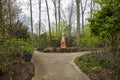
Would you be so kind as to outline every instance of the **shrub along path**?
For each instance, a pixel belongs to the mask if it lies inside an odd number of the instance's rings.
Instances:
[[[32,80],[90,80],[83,72],[79,70],[77,66],[74,64],[73,59],[78,56],[80,56],[86,53],[84,52],[68,53],[44,53],[36,51],[34,52],[36,53],[34,53],[32,61],[34,62],[36,70],[35,71],[35,75]]]

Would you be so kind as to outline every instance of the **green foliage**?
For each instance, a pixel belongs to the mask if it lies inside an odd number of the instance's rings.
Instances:
[[[119,24],[120,17],[118,17],[120,12],[119,9],[120,11],[120,6],[117,5],[119,4],[115,2],[115,3],[111,0],[106,2],[102,2],[106,4],[105,5],[101,7],[101,9],[97,11],[95,11],[97,12],[93,14],[94,16],[94,17],[89,19],[90,25],[91,30],[93,34],[101,36],[105,36],[106,34],[111,35],[115,35],[119,33],[120,29],[119,25],[120,23]]]
[[[52,46],[55,47],[60,47],[60,38],[52,38]]]
[[[92,35],[90,28],[90,27],[87,26],[83,31],[82,29],[82,32],[80,40],[80,46],[83,47],[100,47],[101,41],[100,37]]]
[[[1,40],[2,36],[0,33],[0,38]]]
[[[70,31],[69,27],[65,21],[61,21],[60,24],[60,29],[58,25],[57,33],[56,30],[55,25],[52,26],[52,33],[51,42],[51,46],[50,43],[50,39],[49,34],[50,33],[46,32],[42,34],[41,34],[39,42],[40,43],[39,46],[39,50],[43,50],[45,48],[50,46],[53,47],[60,47],[61,43],[61,36],[63,31],[64,33],[67,47],[76,47],[76,40],[75,42],[76,38],[76,37],[72,35],[72,31],[70,36],[69,29]]]
[[[114,33],[118,31],[119,29],[119,28],[114,26],[116,26],[116,17],[112,15],[115,13],[109,8],[105,7],[102,8],[102,9],[94,14],[94,18],[88,20],[92,23],[90,25],[92,32],[92,33],[96,34],[94,35],[105,36],[107,34],[113,34],[114,31]]]
[[[28,72],[29,76],[34,77],[35,74],[33,70],[29,70],[29,74]]]
[[[38,44],[39,50],[43,50],[44,48],[49,46],[50,44],[49,34],[45,32],[46,33],[41,34],[38,42],[39,46]]]
[[[120,18],[120,8],[119,4],[120,6],[119,0],[113,1],[115,0],[107,0],[109,1],[101,0],[95,0],[99,3],[98,4],[102,5],[100,9],[101,10],[96,11],[93,15],[93,18],[89,18],[89,20],[90,24],[89,24],[92,34],[101,38],[104,45],[106,45],[103,47],[109,48],[112,53],[116,53],[120,51],[119,50],[117,51],[115,50],[119,49],[120,38],[119,34],[120,36],[120,22],[119,24]]]
[[[85,55],[81,56],[83,57],[77,57],[74,61],[79,68],[83,70],[81,71],[85,71],[83,72],[90,74],[95,72],[101,69],[106,68],[107,68],[113,65],[113,61],[105,58],[102,58],[94,54],[87,54]]]
[[[114,3],[120,4],[119,3],[120,1],[118,0],[95,0],[93,1],[101,5],[102,6],[108,5]]]
[[[62,34],[62,32],[66,32],[67,30],[66,31],[67,27],[67,23],[65,21],[61,21],[60,24],[60,28],[58,25],[58,29],[61,29],[57,32],[60,32],[59,36],[60,35]]]
[[[21,39],[9,39],[11,40],[7,40],[6,43],[5,41],[3,45],[4,51],[7,50],[7,52],[4,52],[10,54],[11,53],[12,54],[17,53],[15,54],[22,53],[25,51],[33,53],[34,49],[32,45],[32,42],[30,41],[25,41]]]
[[[21,62],[23,59],[22,57],[24,52],[27,51],[25,52],[29,52],[33,53],[34,51],[34,49],[31,42],[29,41],[25,41],[21,39],[10,39],[8,40],[7,40],[2,43],[1,42],[0,51],[1,51],[0,54],[0,73],[4,72],[4,68],[5,70],[7,66],[8,68],[9,65],[13,65]]]
[[[21,22],[21,26],[17,27],[16,27],[13,29],[17,31],[14,33],[16,38],[21,39],[25,39],[26,40],[30,38],[30,35],[28,31],[28,27],[24,26]],[[12,32],[12,34],[13,34],[13,33]]]
[[[98,80],[99,78],[100,80],[102,75],[103,79],[106,78],[105,80],[109,79],[111,80],[116,79],[114,80],[118,80],[120,79],[119,75],[120,77],[120,70],[119,72],[120,68],[120,57],[119,59],[120,55],[119,57],[118,55],[115,61],[113,57],[112,59],[112,55],[110,58],[110,54],[104,54],[100,52],[101,53],[94,53],[86,54],[80,57],[75,58],[75,59],[74,61],[77,66],[85,73],[92,79]]]
[[[48,47],[43,50],[45,52],[53,52],[55,49],[52,47]]]
[[[100,39],[98,37],[92,36],[88,36],[90,37],[85,37],[81,38],[80,43],[81,46],[84,47],[96,47],[100,45]]]

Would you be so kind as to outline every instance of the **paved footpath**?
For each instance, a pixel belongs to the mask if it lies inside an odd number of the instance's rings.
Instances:
[[[36,53],[34,53],[32,61],[34,62],[36,70],[35,68],[35,75],[32,80],[91,80],[80,70],[79,69],[74,63],[73,61],[75,57],[80,56],[86,53],[84,52],[68,53],[44,53],[36,51],[34,52]]]

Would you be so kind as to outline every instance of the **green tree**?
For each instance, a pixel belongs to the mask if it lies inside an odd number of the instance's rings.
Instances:
[[[91,31],[93,34],[101,37],[105,40],[108,42],[106,43],[110,43],[110,46],[111,50],[116,49],[117,49],[119,45],[120,35],[119,37],[120,33],[120,22],[119,24],[120,18],[120,8],[119,4],[120,6],[120,1],[118,0],[107,0],[109,1],[103,0],[96,0],[96,2],[100,4],[101,5],[102,5],[100,10],[96,11],[93,15],[93,16],[94,17],[89,19]]]

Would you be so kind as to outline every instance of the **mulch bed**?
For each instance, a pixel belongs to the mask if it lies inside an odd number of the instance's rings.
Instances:
[[[32,77],[34,77],[29,74],[31,74],[30,71],[33,71],[34,73],[35,68],[33,64],[34,63],[28,62],[26,62],[24,63],[12,65],[6,68],[8,69],[5,69],[5,73],[2,75],[0,75],[0,80],[32,80]]]
[[[100,50],[100,48],[94,48],[82,47],[83,48],[71,47],[64,48],[56,47],[47,47],[43,49],[38,48],[38,49],[35,50],[41,51],[47,53],[55,53],[53,52],[58,53],[63,53],[70,52],[68,53],[73,52],[80,52],[89,51],[93,51]]]
[[[89,76],[91,80],[120,80],[118,79],[117,78],[114,74],[116,74],[114,72],[108,69],[103,69],[99,71],[98,71],[93,75]]]

